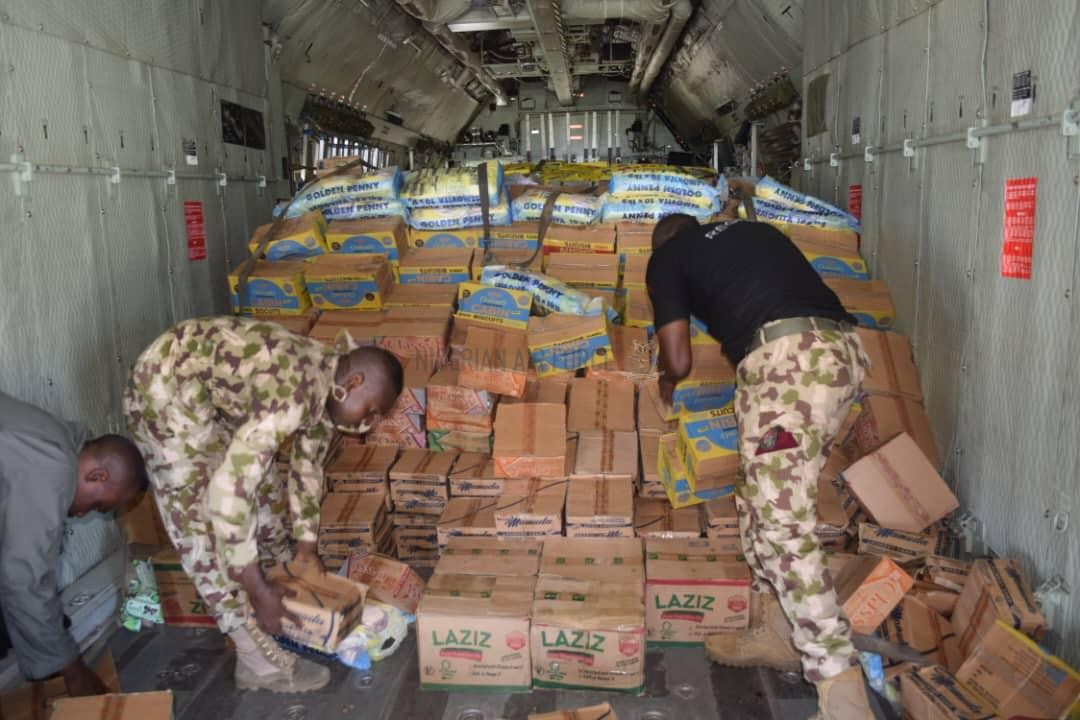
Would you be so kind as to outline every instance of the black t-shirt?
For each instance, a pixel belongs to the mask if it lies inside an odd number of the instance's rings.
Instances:
[[[695,316],[705,323],[711,336],[721,343],[726,355],[736,366],[744,356],[754,332],[767,322],[794,317],[820,317],[855,324],[856,320],[845,311],[834,292],[825,284],[797,247],[780,231],[765,223],[736,222],[706,225],[682,231],[653,253],[648,264],[646,280],[654,312],[655,327],[660,328],[670,322]]]

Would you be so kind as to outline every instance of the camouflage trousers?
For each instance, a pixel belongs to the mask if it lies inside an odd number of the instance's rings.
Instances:
[[[850,626],[841,611],[823,550],[815,533],[818,479],[833,440],[858,393],[868,361],[856,333],[808,332],[782,337],[758,348],[738,365],[736,408],[743,479],[738,488],[737,503],[744,554],[754,573],[754,590],[761,592],[772,586],[793,628],[793,643],[802,654],[804,675],[810,683],[838,675],[857,662],[857,654],[851,643]]]
[[[176,392],[168,401],[163,394],[158,400],[130,385],[123,401],[132,438],[144,456],[154,497],[168,535],[180,557],[182,566],[214,616],[221,631],[226,634],[240,628],[250,612],[247,597],[237,577],[232,577],[226,570],[211,523],[207,502],[209,478],[222,461],[231,438],[229,432],[214,420],[212,414],[198,403],[192,403],[184,388],[176,387]],[[290,529],[285,480],[272,469],[257,488],[256,533],[260,560],[265,563],[290,559]]]

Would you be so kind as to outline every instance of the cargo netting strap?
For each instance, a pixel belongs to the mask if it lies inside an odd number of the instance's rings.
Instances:
[[[296,192],[290,200],[277,219],[273,221],[269,230],[261,239],[257,247],[252,251],[251,256],[242,263],[238,271],[237,306],[234,312],[239,315],[243,313],[249,278],[258,260],[264,253],[267,247],[281,227],[288,219],[288,213],[300,193]],[[363,160],[359,158],[339,167],[323,177],[332,177],[343,173],[357,166],[366,165]]]
[[[490,202],[488,192],[487,162],[483,162],[478,165],[478,183],[483,231],[482,244],[484,251],[483,262],[486,264],[490,263],[493,257],[490,245]]]
[[[754,207],[753,194],[735,190],[731,190],[740,201],[746,210],[747,220],[756,222],[757,218],[756,211]]]

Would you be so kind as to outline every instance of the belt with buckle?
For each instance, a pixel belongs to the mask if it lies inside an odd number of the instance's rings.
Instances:
[[[845,333],[854,329],[851,324],[825,318],[811,317],[797,317],[795,318],[788,318],[768,323],[756,331],[747,349],[747,354],[768,343],[783,337],[806,332],[829,331]]]

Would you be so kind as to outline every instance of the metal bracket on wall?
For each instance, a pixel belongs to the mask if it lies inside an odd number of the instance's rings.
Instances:
[[[1061,129],[1062,135],[1066,137],[1066,146],[1067,158],[1072,159],[1080,157],[1080,110],[1073,108],[1067,108],[1062,112]]]
[[[808,173],[812,173],[813,169],[813,161],[808,158],[804,158],[802,166],[803,170]]]
[[[910,138],[903,141],[902,154],[904,158],[914,158],[916,155],[916,147],[914,144],[914,139]]]
[[[218,189],[218,193],[221,194],[228,185],[228,174],[218,171],[215,172],[216,178],[216,184]]]
[[[966,147],[974,151],[974,155],[973,159],[976,164],[985,164],[987,152],[985,139],[976,133],[981,129],[977,127],[968,127],[966,133]]]
[[[109,183],[115,185],[119,185],[122,179],[121,170],[119,166],[115,166],[110,168],[110,172],[108,176]]]
[[[863,156],[864,162],[867,164],[872,164],[875,160],[875,149],[873,145],[868,145],[864,147]]]
[[[840,167],[841,161],[840,157],[838,153],[830,153],[829,160],[829,166],[836,168]]]
[[[14,192],[17,197],[29,198],[30,194],[30,188],[33,177],[33,165],[20,154],[11,154],[10,159],[13,166],[12,175],[14,186]]]
[[[258,175],[256,178],[256,197],[263,197],[265,194],[267,186],[267,179],[265,175]]]
[[[175,186],[177,183],[177,178],[175,169],[171,169],[173,170],[168,170],[165,178],[167,186]]]

